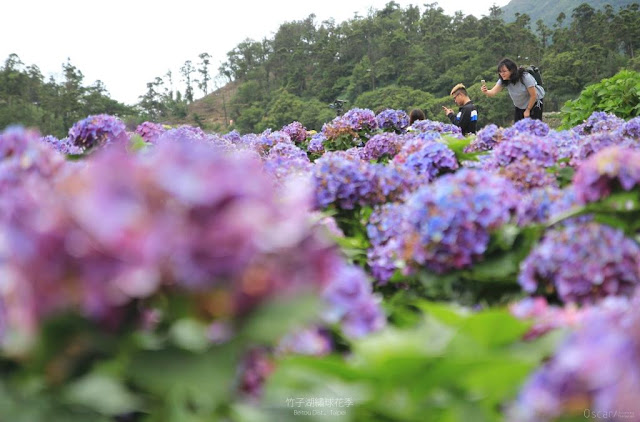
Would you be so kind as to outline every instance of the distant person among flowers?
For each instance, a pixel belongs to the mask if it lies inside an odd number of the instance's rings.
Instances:
[[[454,125],[460,127],[463,135],[470,133],[476,133],[477,129],[477,123],[478,115],[477,108],[470,99],[466,90],[466,87],[462,84],[458,84],[453,87],[450,94],[455,103],[459,106],[459,110],[456,115],[453,110],[445,106],[443,108],[447,116]]]
[[[514,114],[514,123],[525,118],[542,120],[543,106],[542,100],[545,94],[544,89],[537,83],[535,77],[518,65],[510,59],[506,58],[499,62],[497,69],[499,78],[495,86],[491,90],[487,89],[486,84],[482,81],[481,91],[489,97],[493,97],[498,93],[506,86],[515,107]]]
[[[410,127],[416,121],[421,120],[425,120],[426,118],[425,113],[420,109],[412,109],[409,115],[410,120],[409,123]]]

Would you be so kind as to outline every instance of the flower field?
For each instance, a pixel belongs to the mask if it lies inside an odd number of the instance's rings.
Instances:
[[[130,132],[117,117],[96,114],[76,123],[63,140],[20,127],[8,127],[0,135],[0,421],[502,421],[567,421],[588,418],[640,421],[640,169],[640,116],[627,120],[600,111],[568,130],[552,130],[542,121],[525,119],[506,129],[489,124],[475,136],[463,137],[457,127],[426,119],[410,125],[402,110],[351,109],[314,133],[297,122],[258,134],[208,133],[191,126],[169,127],[147,121]]]

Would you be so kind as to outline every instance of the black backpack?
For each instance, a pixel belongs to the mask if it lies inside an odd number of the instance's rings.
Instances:
[[[537,66],[533,65],[529,65],[523,67],[524,70],[532,75],[535,79],[538,85],[542,86],[543,85],[543,81],[540,69]]]

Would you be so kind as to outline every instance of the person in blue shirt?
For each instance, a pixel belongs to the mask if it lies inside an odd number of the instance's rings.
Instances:
[[[478,115],[477,108],[470,99],[466,90],[466,87],[462,84],[458,84],[453,87],[450,94],[455,103],[460,107],[457,114],[451,109],[445,106],[443,108],[447,116],[453,124],[460,127],[463,135],[477,132],[477,123]]]

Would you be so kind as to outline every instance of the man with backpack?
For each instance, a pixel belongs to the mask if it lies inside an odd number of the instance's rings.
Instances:
[[[498,65],[498,70],[499,78],[495,86],[489,90],[483,82],[481,89],[487,96],[492,97],[501,91],[506,86],[508,90],[515,107],[514,114],[514,123],[526,117],[534,119],[542,120],[543,104],[543,100],[545,92],[532,73],[526,69],[518,66],[511,60],[505,57]]]

